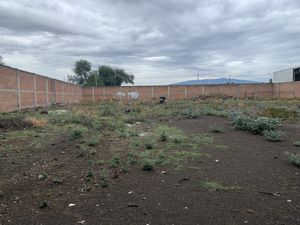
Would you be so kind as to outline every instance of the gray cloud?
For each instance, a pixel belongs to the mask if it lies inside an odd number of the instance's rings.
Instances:
[[[74,61],[83,58],[91,61],[94,67],[105,64],[121,67],[136,75],[136,84],[165,84],[188,79],[195,79],[197,72],[204,78],[226,76],[230,74],[234,77],[256,80],[268,80],[269,74],[274,71],[291,65],[300,64],[299,48],[300,24],[300,2],[296,0],[278,0],[274,1],[260,0],[205,0],[201,1],[193,0],[188,1],[170,0],[161,1],[157,0],[144,1],[140,0],[105,0],[97,1],[43,0],[16,0],[8,1],[0,0],[0,53],[7,64],[24,69],[62,79],[71,72]]]

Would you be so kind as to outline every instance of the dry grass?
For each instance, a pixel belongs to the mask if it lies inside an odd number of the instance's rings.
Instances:
[[[48,120],[44,118],[28,117],[26,118],[26,122],[30,123],[30,125],[31,123],[33,127],[42,128],[47,126],[48,122]]]

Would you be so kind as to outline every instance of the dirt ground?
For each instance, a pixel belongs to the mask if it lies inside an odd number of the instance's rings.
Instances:
[[[214,139],[219,148],[207,146],[200,149],[209,156],[191,160],[189,169],[181,170],[174,170],[166,166],[160,166],[151,171],[143,171],[138,165],[131,167],[127,174],[120,174],[116,171],[109,186],[104,188],[95,183],[87,185],[82,182],[85,176],[87,159],[79,158],[76,153],[77,143],[63,135],[56,138],[40,151],[26,147],[22,150],[2,152],[0,156],[0,224],[29,225],[33,224],[54,225],[60,224],[123,225],[144,225],[148,224],[175,225],[197,225],[250,224],[265,225],[270,224],[293,225],[300,224],[300,170],[287,162],[286,152],[295,152],[299,149],[291,144],[299,139],[300,127],[300,122],[283,124],[286,135],[284,141],[276,143],[266,141],[263,136],[253,135],[247,132],[239,131],[234,131],[226,118],[211,116],[202,116],[196,119],[171,119],[166,124],[180,128],[188,134],[209,133]],[[240,187],[236,190],[224,189],[207,189],[201,184],[206,181],[215,181],[228,186]],[[105,155],[109,146],[118,144],[113,140],[106,140],[97,147],[96,155]],[[64,179],[53,182],[48,179],[42,180],[37,178],[42,171],[46,171],[50,174],[60,175]],[[210,124],[216,124],[225,128],[222,133],[210,133],[209,128]],[[19,146],[25,146],[29,143],[20,141]]]

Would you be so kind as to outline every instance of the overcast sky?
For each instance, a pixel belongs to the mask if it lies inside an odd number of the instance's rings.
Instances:
[[[94,68],[100,65],[108,65],[120,67],[135,75],[137,84],[167,84],[196,78],[198,72],[202,78],[226,77],[230,74],[233,78],[239,78],[262,81],[267,81],[274,71],[300,64],[300,0],[162,0],[39,0],[0,0],[0,52],[6,64],[18,68],[60,79],[64,79],[65,75],[72,74],[72,66],[76,60],[85,59],[91,62]]]

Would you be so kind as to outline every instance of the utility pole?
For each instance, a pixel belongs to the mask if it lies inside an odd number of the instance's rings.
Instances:
[[[229,85],[231,82],[231,75],[229,75]]]

